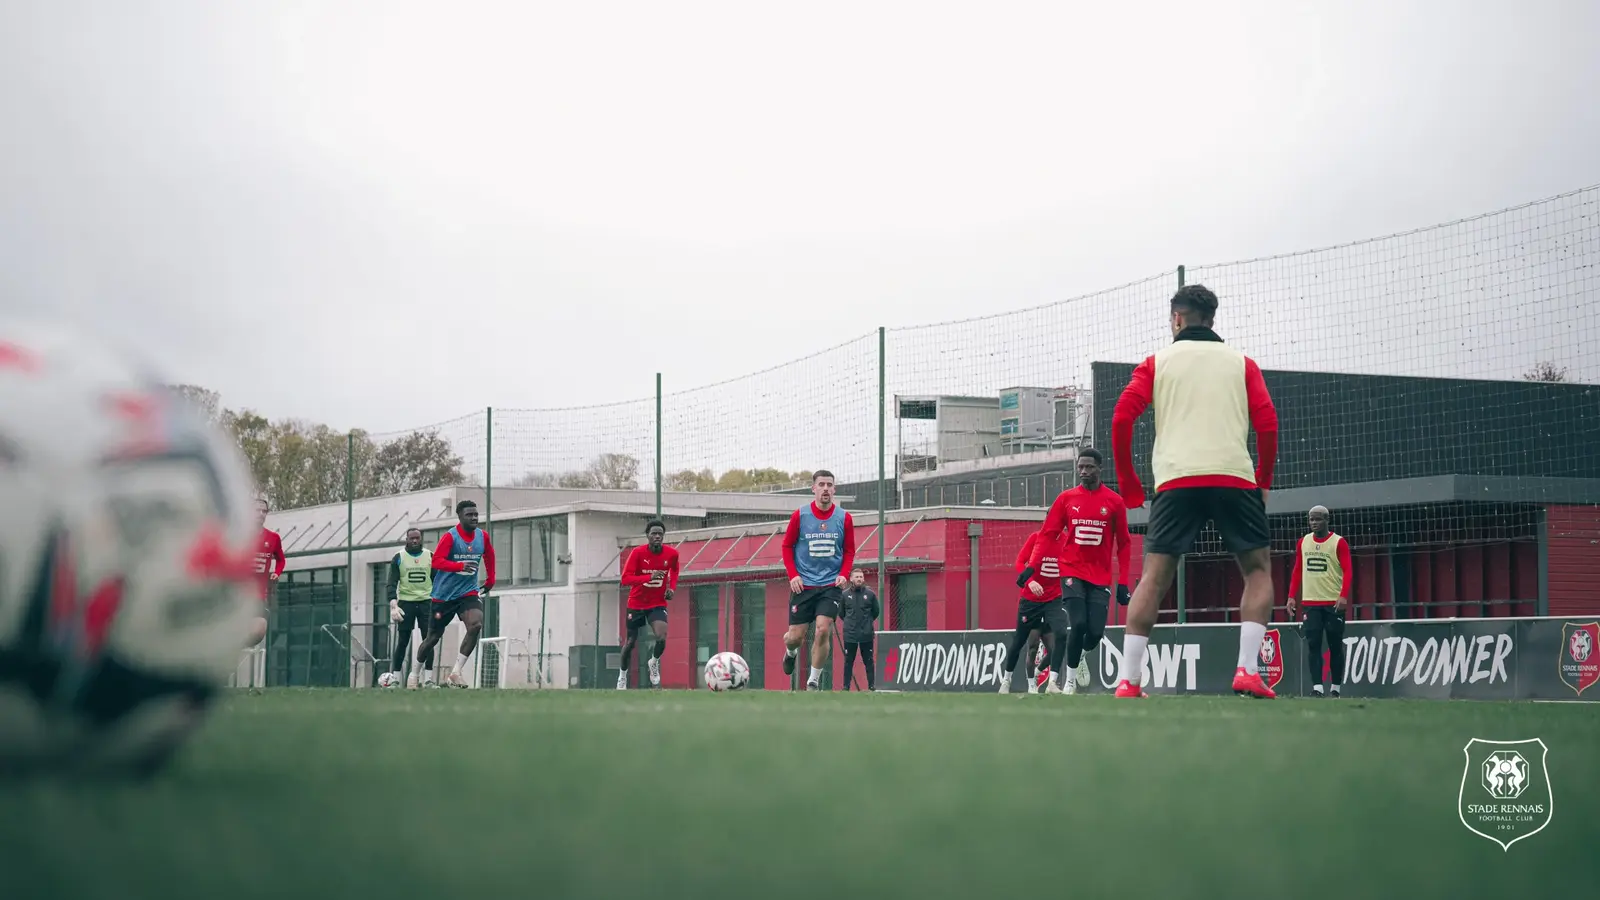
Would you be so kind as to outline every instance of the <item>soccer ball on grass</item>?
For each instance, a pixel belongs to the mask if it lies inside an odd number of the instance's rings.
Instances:
[[[215,690],[238,664],[252,618],[260,614],[253,574],[255,530],[251,481],[239,450],[200,414],[137,364],[112,349],[71,331],[0,326],[0,771],[155,772],[202,719]]]
[[[378,685],[382,688],[397,688],[401,683],[401,675],[397,672],[389,671],[380,675],[378,679]]]
[[[749,665],[739,654],[724,651],[716,654],[708,660],[704,669],[704,680],[707,687],[714,692],[738,690],[748,686],[750,674]]]

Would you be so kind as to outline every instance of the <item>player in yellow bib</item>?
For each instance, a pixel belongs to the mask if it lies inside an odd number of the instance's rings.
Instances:
[[[430,598],[433,585],[432,553],[423,546],[423,536],[420,529],[412,528],[406,532],[405,548],[393,557],[389,571],[389,594],[391,617],[396,626],[390,670],[397,673],[402,671],[414,626],[424,638],[430,625]],[[415,666],[407,679],[407,689],[416,689],[419,685],[418,668],[426,668],[425,685],[434,686],[434,655],[430,650],[423,665]]]
[[[1320,504],[1309,511],[1308,522],[1312,530],[1298,542],[1286,607],[1292,620],[1298,617],[1299,607],[1303,606],[1305,613],[1302,631],[1307,643],[1307,657],[1313,696],[1324,697],[1322,642],[1327,637],[1331,696],[1338,698],[1345,670],[1344,626],[1352,579],[1352,564],[1348,543],[1339,535],[1329,530],[1329,510]]]

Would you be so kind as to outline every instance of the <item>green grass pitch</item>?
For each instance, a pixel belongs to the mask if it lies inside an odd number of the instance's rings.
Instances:
[[[229,695],[171,771],[144,785],[33,783],[0,785],[0,842],[6,898],[427,898],[694,897],[736,891],[751,897],[1227,897],[1516,897],[1550,886],[1590,894],[1600,825],[1600,716],[1591,705],[1153,698],[1135,703],[1102,697],[768,693],[273,690]],[[1506,850],[1467,831],[1456,816],[1465,742],[1472,738],[1545,740],[1555,800],[1550,826]]]

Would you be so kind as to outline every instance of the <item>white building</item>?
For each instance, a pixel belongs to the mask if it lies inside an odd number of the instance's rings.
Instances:
[[[565,687],[579,683],[578,661],[568,657],[573,646],[616,645],[619,614],[620,540],[638,535],[657,509],[653,492],[550,488],[494,488],[489,506],[482,488],[451,487],[300,509],[270,513],[266,526],[280,534],[289,563],[274,595],[272,620],[265,652],[255,655],[255,675],[242,666],[241,678],[272,685],[369,686],[387,668],[391,637],[387,601],[387,568],[411,526],[424,529],[425,545],[431,549],[444,531],[455,525],[454,504],[466,498],[476,502],[497,554],[496,587],[486,607],[486,634],[506,638],[502,647],[483,656],[507,687]],[[670,531],[780,520],[810,500],[809,494],[664,492],[661,516]],[[460,625],[453,625],[442,642],[440,666],[452,665],[460,640]]]

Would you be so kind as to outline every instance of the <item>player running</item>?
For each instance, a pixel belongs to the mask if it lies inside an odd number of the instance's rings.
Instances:
[[[806,684],[806,691],[819,690],[823,664],[831,655],[831,625],[837,617],[847,573],[851,570],[856,547],[851,516],[833,503],[835,480],[831,472],[819,469],[814,473],[812,488],[814,502],[792,514],[783,540],[783,557],[792,597],[788,629],[784,638],[786,652],[783,661],[784,675],[793,676],[799,648],[808,625],[814,625],[810,672]]]
[[[272,582],[279,580],[286,566],[286,559],[279,534],[267,528],[265,524],[270,507],[266,499],[256,499],[257,525],[261,530],[255,568],[259,584],[259,597],[262,604],[261,615],[253,620],[245,648],[255,647],[265,638],[268,628],[267,610]]]
[[[1065,648],[1069,623],[1067,612],[1061,600],[1062,583],[1059,570],[1060,533],[1053,539],[1041,531],[1029,536],[1017,560],[1018,584],[1023,591],[1017,602],[1017,621],[1013,637],[1007,649],[1004,677],[1000,678],[999,693],[1010,694],[1012,676],[1031,634],[1041,634],[1051,653],[1051,670],[1059,669],[1060,654]],[[1046,684],[1046,693],[1061,693],[1061,689],[1053,679]],[[1037,683],[1030,677],[1027,681],[1028,693],[1038,693]]]
[[[1308,519],[1312,531],[1297,544],[1287,600],[1288,613],[1292,620],[1297,618],[1298,607],[1303,606],[1306,615],[1301,628],[1307,644],[1307,656],[1313,695],[1324,696],[1322,642],[1325,633],[1328,645],[1330,676],[1329,692],[1333,698],[1338,698],[1345,673],[1346,656],[1344,643],[1345,611],[1348,604],[1353,571],[1348,543],[1339,535],[1329,530],[1329,512],[1326,507],[1318,505],[1309,510]]]
[[[419,665],[425,665],[452,619],[460,617],[465,634],[452,671],[445,678],[445,685],[460,688],[467,687],[461,675],[475,648],[482,629],[483,609],[477,577],[480,564],[485,568],[485,579],[480,592],[486,596],[494,587],[495,553],[487,532],[477,527],[479,515],[475,502],[463,499],[456,506],[458,526],[444,533],[432,555],[432,567],[435,571],[431,596],[432,620],[428,634],[419,648],[416,659]]]
[[[433,584],[432,553],[423,547],[423,536],[420,529],[411,528],[406,531],[404,549],[396,553],[389,565],[388,590],[392,621],[397,625],[390,670],[397,673],[403,669],[414,626],[423,641],[430,628],[431,605],[430,600]],[[419,685],[419,670],[425,670],[426,674],[422,682],[434,687],[433,655],[430,651],[425,662],[413,668],[407,678],[406,689],[416,689]]]
[[[1081,450],[1075,463],[1080,485],[1061,493],[1053,503],[1041,530],[1042,541],[1060,541],[1061,592],[1071,627],[1063,649],[1054,655],[1052,668],[1058,670],[1066,693],[1072,694],[1089,683],[1087,654],[1098,648],[1108,619],[1113,552],[1117,569],[1117,598],[1120,605],[1129,604],[1131,542],[1124,499],[1101,482],[1102,454],[1092,447]],[[1028,568],[1047,578],[1037,547]]]
[[[1128,508],[1142,507],[1146,495],[1133,465],[1132,440],[1135,421],[1149,406],[1155,408],[1156,430],[1152,462],[1157,490],[1148,522],[1143,573],[1128,610],[1118,697],[1143,697],[1142,672],[1149,633],[1156,621],[1160,600],[1173,582],[1178,558],[1189,551],[1208,520],[1214,522],[1225,548],[1233,554],[1246,580],[1240,606],[1240,645],[1233,689],[1239,695],[1270,699],[1276,696],[1258,674],[1259,654],[1274,599],[1269,559],[1270,531],[1265,505],[1277,456],[1278,418],[1257,362],[1226,345],[1212,328],[1218,301],[1214,293],[1199,284],[1180,288],[1169,303],[1173,343],[1137,365],[1113,412],[1113,452],[1118,483]],[[1247,442],[1252,427],[1256,433],[1257,464],[1253,466]]]
[[[629,588],[625,629],[625,642],[622,648],[617,690],[626,690],[627,676],[639,629],[648,624],[656,640],[648,661],[649,676],[652,686],[660,686],[660,659],[664,652],[668,633],[667,603],[673,598],[679,575],[679,555],[676,548],[664,545],[665,527],[661,521],[653,519],[646,523],[647,544],[631,550],[622,569],[621,583]]]

